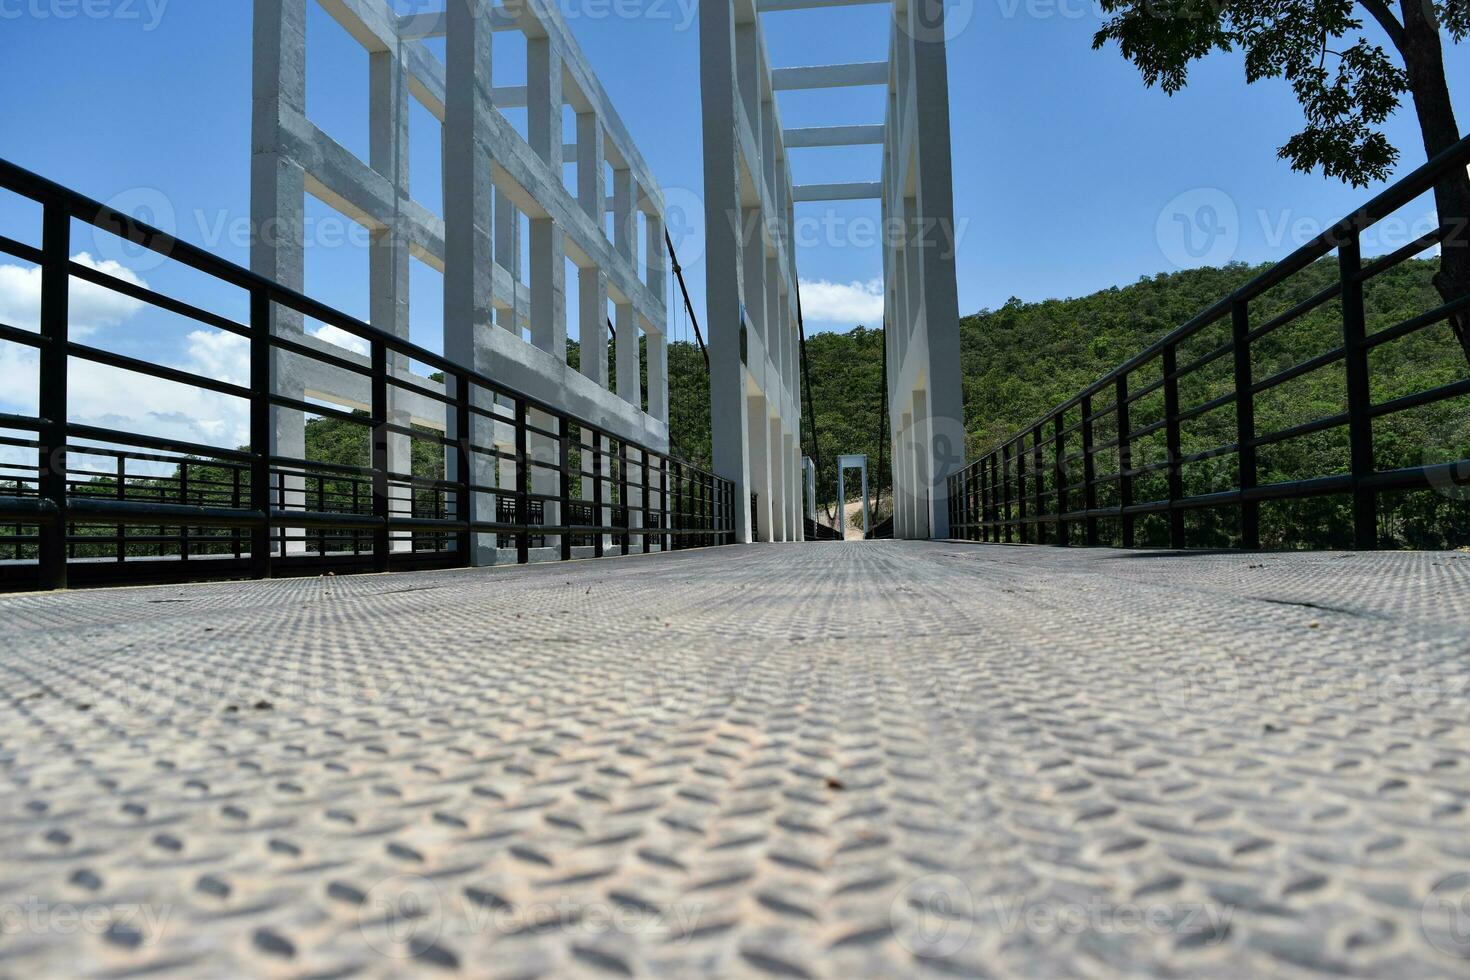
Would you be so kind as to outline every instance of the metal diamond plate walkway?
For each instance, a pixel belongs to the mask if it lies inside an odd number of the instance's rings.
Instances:
[[[489,976],[1287,975],[1352,972],[1407,977],[1470,973],[1470,554],[1175,555],[933,543],[742,547],[556,566],[3,597],[0,684],[0,975],[388,975],[414,971]]]

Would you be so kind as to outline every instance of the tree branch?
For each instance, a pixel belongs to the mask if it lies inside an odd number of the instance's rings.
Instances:
[[[1369,12],[1388,35],[1401,57],[1405,57],[1405,49],[1406,33],[1404,27],[1395,17],[1393,13],[1384,0],[1359,0],[1360,5]]]

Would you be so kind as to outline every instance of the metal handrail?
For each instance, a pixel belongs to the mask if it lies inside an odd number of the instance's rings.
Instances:
[[[289,529],[318,528],[319,558],[326,558],[327,529],[345,530],[353,540],[350,558],[361,558],[360,534],[372,536],[371,568],[387,571],[400,563],[389,547],[393,530],[432,537],[438,557],[449,565],[469,563],[472,532],[516,535],[518,561],[529,561],[525,526],[471,518],[474,495],[487,492],[519,501],[570,501],[573,478],[592,479],[599,504],[606,484],[617,489],[617,505],[626,509],[630,493],[641,493],[644,524],[616,529],[625,555],[634,536],[647,552],[656,538],[663,548],[729,543],[734,535],[732,484],[679,458],[614,435],[599,425],[384,331],[2,159],[0,186],[43,205],[41,248],[0,236],[0,251],[42,266],[41,330],[35,333],[4,327],[4,338],[40,350],[40,404],[35,415],[0,415],[0,427],[35,432],[36,440],[4,439],[6,445],[35,447],[36,467],[6,466],[25,475],[0,475],[0,520],[35,529],[39,576],[30,583],[8,566],[0,586],[68,585],[68,557],[77,542],[117,542],[117,561],[125,561],[124,542],[168,538],[164,535],[124,535],[127,524],[179,528],[176,577],[247,573],[261,578],[301,564],[286,546]],[[224,449],[68,421],[66,362],[76,357],[250,401],[251,450]],[[69,337],[67,299],[72,277],[102,285],[171,313],[250,339],[250,386],[202,376],[75,342]],[[71,221],[91,225],[247,292],[250,302],[249,324],[241,324],[161,293],[79,265],[71,260]],[[371,464],[363,469],[270,454],[272,409],[287,409],[364,425],[370,432]],[[366,374],[373,408],[364,415],[278,394],[269,383],[272,353],[281,350]],[[274,335],[271,324],[277,306],[343,330],[368,342],[371,354],[368,368]],[[388,434],[438,440],[457,475],[443,480],[389,471]],[[442,403],[453,439],[418,432],[389,418],[389,387],[420,393]],[[66,453],[117,457],[116,487],[107,494],[76,493]],[[176,500],[138,500],[128,460],[164,461],[182,466],[184,477],[154,481],[175,486]],[[231,527],[237,567],[189,561],[190,528]],[[235,481],[208,502],[190,502],[188,467],[229,468]],[[516,464],[516,487],[482,487],[471,478],[474,456]],[[442,394],[388,370],[390,352],[444,373]],[[473,442],[473,423],[514,427],[514,452]],[[546,439],[561,450],[558,462],[539,461],[529,452],[528,438]],[[556,477],[559,491],[539,494],[527,485],[531,470]],[[117,526],[114,537],[75,534],[77,521]],[[290,481],[314,482],[314,501],[292,503]],[[350,484],[352,508],[323,511],[319,504],[340,505]],[[419,493],[431,495],[430,516],[421,514]],[[562,534],[561,558],[571,558],[570,538]],[[399,487],[409,498],[390,500],[390,487]],[[241,550],[241,532],[250,535],[248,553]],[[218,506],[233,490],[236,506]],[[582,462],[572,466],[573,448],[581,449]],[[77,446],[77,438],[105,445]],[[84,471],[92,479],[114,475]]]
[[[995,541],[1044,537],[1043,527],[1054,526],[1058,543],[1069,543],[1069,524],[1082,523],[1088,545],[1099,543],[1098,519],[1120,518],[1124,546],[1134,544],[1134,518],[1143,513],[1165,513],[1169,517],[1171,546],[1185,547],[1184,511],[1205,507],[1231,506],[1240,508],[1241,545],[1259,548],[1259,504],[1264,501],[1346,492],[1352,493],[1356,547],[1367,549],[1377,545],[1377,493],[1437,485],[1435,481],[1470,482],[1470,461],[1377,471],[1373,463],[1372,420],[1379,416],[1456,397],[1470,391],[1470,379],[1374,405],[1369,388],[1369,350],[1470,310],[1470,296],[1454,300],[1400,323],[1368,335],[1363,300],[1364,283],[1431,247],[1467,230],[1447,225],[1365,265],[1360,253],[1361,232],[1428,191],[1447,174],[1470,164],[1469,136],[1403,178],[1269,268],[947,477],[953,536]],[[1347,411],[1260,436],[1255,433],[1254,400],[1259,394],[1341,361],[1347,380]],[[1344,426],[1349,430],[1350,471],[1258,486],[1256,449],[1285,439]],[[1295,322],[1336,297],[1342,307],[1342,345],[1252,381],[1251,344]],[[1250,325],[1251,302],[1334,251],[1338,252],[1337,284],[1301,301],[1259,326]],[[1237,439],[1210,452],[1183,454],[1182,424],[1234,402]],[[1238,458],[1238,486],[1229,491],[1185,495],[1181,469],[1190,463],[1233,454]],[[1179,381],[1229,354],[1234,355],[1232,390],[1185,409],[1179,406]],[[1180,367],[1177,360],[1180,344],[1229,317],[1232,339]],[[1166,442],[1164,461],[1136,467],[1132,459],[1134,441],[1162,431]],[[1159,500],[1133,501],[1134,478],[1161,470],[1167,472],[1168,494]],[[1164,398],[1163,418],[1134,428],[1129,407],[1160,391]],[[1079,457],[1067,449],[1067,438],[1080,430],[1082,479],[1076,482],[1069,471]],[[1095,472],[1096,455],[1117,451],[1118,472],[1100,475]],[[1100,443],[1093,439],[1096,421],[1114,417],[1116,437]],[[1157,378],[1130,390],[1130,376],[1158,360]],[[1116,483],[1118,504],[1100,507],[1095,500],[1097,487]],[[1093,397],[1111,393],[1111,404],[1094,411]],[[1052,462],[1043,466],[1043,445]]]

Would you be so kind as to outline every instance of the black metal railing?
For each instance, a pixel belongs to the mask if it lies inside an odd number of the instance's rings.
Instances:
[[[1409,175],[1280,262],[947,478],[952,537],[970,540],[1073,543],[1077,527],[1088,546],[1102,542],[1100,522],[1107,522],[1107,540],[1134,547],[1138,522],[1156,516],[1168,528],[1151,528],[1172,547],[1220,543],[1221,535],[1187,531],[1185,515],[1234,510],[1238,518],[1226,543],[1248,549],[1261,548],[1261,505],[1341,494],[1351,498],[1351,538],[1355,547],[1368,550],[1379,545],[1379,496],[1390,492],[1461,488],[1470,484],[1470,444],[1441,447],[1440,458],[1381,470],[1375,463],[1374,425],[1396,414],[1462,399],[1451,408],[1462,410],[1470,381],[1447,325],[1442,327],[1460,370],[1411,390],[1374,374],[1374,352],[1455,317],[1470,318],[1470,295],[1406,318],[1394,317],[1370,330],[1364,299],[1365,284],[1445,242],[1468,248],[1463,222],[1448,222],[1369,262],[1361,254],[1362,234],[1434,187],[1445,175],[1470,165],[1470,137]],[[1287,346],[1272,335],[1298,327],[1312,314],[1340,323],[1313,358],[1283,366],[1257,355],[1269,345]],[[1262,453],[1317,435],[1339,440],[1328,450],[1293,461],[1288,478],[1260,482]],[[1320,371],[1332,372],[1341,397],[1326,407],[1299,395],[1289,384]],[[1306,273],[1336,251],[1336,262],[1325,288],[1310,292]],[[1257,409],[1271,392],[1273,415],[1283,403],[1291,409],[1270,428],[1258,424]]]
[[[34,414],[0,414],[0,588],[58,587],[106,582],[361,571],[470,564],[474,548],[510,548],[519,563],[554,538],[563,560],[573,557],[573,536],[582,535],[600,558],[606,540],[621,554],[724,544],[734,540],[733,484],[669,455],[625,439],[273,282],[2,160],[0,187],[41,206],[37,245],[0,235],[0,253],[40,268],[41,294],[38,329],[0,323],[0,342],[36,352],[39,397]],[[128,416],[128,404],[79,422],[69,406],[68,367],[80,361],[221,396],[249,409],[249,444],[235,449],[93,423]],[[69,295],[80,282],[248,344],[248,384],[109,351],[70,326]],[[249,315],[244,323],[71,258],[76,228],[157,254],[149,257],[203,274],[210,289],[229,290]],[[360,436],[366,457],[356,465],[272,448],[275,431],[289,420],[328,420]],[[359,386],[368,409],[350,409],[281,384],[280,363],[321,365]],[[303,317],[365,341],[367,358],[306,340]],[[407,423],[393,405],[404,396],[438,404],[443,431]],[[390,465],[390,440],[428,445],[432,466]],[[585,523],[547,523],[546,514],[573,515],[573,486],[591,495]]]

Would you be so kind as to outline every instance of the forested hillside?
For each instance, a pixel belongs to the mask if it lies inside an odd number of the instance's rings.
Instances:
[[[989,449],[1266,268],[1234,265],[1160,275],[1079,298],[1032,303],[1015,300],[961,320],[967,460]],[[821,454],[827,463],[838,453],[867,453],[876,480],[888,485],[886,450],[884,474],[877,476],[881,422],[882,332],[860,326],[848,332],[810,335],[807,346]],[[1470,457],[1470,399],[1463,398],[1382,418],[1375,423],[1375,449],[1381,469]],[[1465,378],[1467,365],[1447,327],[1437,326],[1375,350],[1370,366],[1375,403]],[[1386,545],[1433,547],[1470,544],[1470,504],[1442,494],[1418,493],[1382,497],[1382,536]],[[1288,383],[1257,398],[1257,432],[1264,433],[1335,414],[1346,408],[1342,366],[1337,362]],[[1341,546],[1349,541],[1350,519],[1344,500],[1329,498],[1270,505],[1263,509],[1263,542],[1275,546]],[[1340,345],[1340,311],[1335,300],[1258,342],[1252,354],[1257,381]],[[1433,308],[1440,302],[1430,283],[1436,262],[1409,262],[1370,281],[1365,296],[1370,333]],[[707,382],[698,350],[689,345],[676,345],[670,356],[675,390],[673,427],[681,453],[708,458]],[[1260,453],[1260,480],[1266,482],[1347,471],[1346,431],[1336,430],[1289,441]],[[1335,262],[1326,259],[1279,286],[1253,307],[1256,326],[1328,286],[1336,277]],[[1185,454],[1229,443],[1235,438],[1233,412],[1228,408],[1204,416],[1185,429]],[[1230,389],[1231,360],[1228,356],[1181,384],[1181,404],[1200,404]],[[1235,480],[1232,455],[1186,472],[1188,493],[1226,488]],[[1233,513],[1191,515],[1191,542],[1230,545]],[[1187,363],[1228,340],[1228,320],[1181,347],[1178,361]],[[1143,521],[1139,541],[1159,544],[1163,521]],[[828,464],[822,472],[822,498],[835,497],[835,477]],[[1150,399],[1134,407],[1134,426],[1146,424]],[[1146,480],[1139,480],[1138,500],[1154,496]],[[1141,440],[1136,457],[1160,450]],[[803,428],[804,449],[811,455],[810,428]]]

